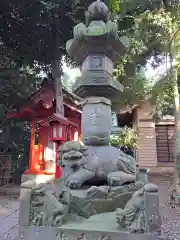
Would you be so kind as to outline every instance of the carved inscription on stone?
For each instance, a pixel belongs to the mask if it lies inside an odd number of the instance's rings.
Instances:
[[[96,70],[100,69],[100,71],[103,65],[103,63],[104,57],[100,56],[93,56],[91,59],[91,65],[92,69],[96,69]]]
[[[113,70],[113,63],[109,58],[104,55],[90,55],[92,56],[88,56],[83,63],[81,70],[82,73],[85,73],[87,71],[97,71],[97,72],[101,71],[105,71],[109,73],[110,74],[112,74]]]
[[[76,239],[79,240],[90,240],[86,235],[85,233],[82,233],[80,237]]]
[[[95,125],[98,123],[96,122],[100,120],[99,113],[97,111],[93,111],[95,112],[91,112],[89,115],[90,120],[91,118],[91,122],[94,126]]]
[[[104,234],[105,235],[101,235],[103,236],[98,239],[99,240],[111,240],[113,239],[109,236]]]
[[[64,233],[59,233],[58,235],[57,233],[56,240],[68,240],[68,239],[65,235]]]
[[[109,78],[107,77],[102,77],[104,76],[100,77],[92,77],[91,80],[91,85],[96,84],[102,85],[110,83],[109,82]]]

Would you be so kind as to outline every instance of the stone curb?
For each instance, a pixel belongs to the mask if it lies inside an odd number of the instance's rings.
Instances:
[[[20,195],[20,186],[16,185],[9,184],[7,185],[1,186],[0,189],[0,195],[10,196],[15,197],[19,197]]]

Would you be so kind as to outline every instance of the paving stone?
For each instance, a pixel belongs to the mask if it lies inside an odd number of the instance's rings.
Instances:
[[[16,226],[15,226],[9,230],[9,231],[4,234],[0,236],[0,240],[20,240],[18,234],[19,228],[17,224]]]
[[[18,231],[19,213],[19,201],[15,200],[17,199],[10,198],[6,196],[1,196],[0,199],[0,240],[18,240]]]
[[[0,231],[0,236],[7,232],[12,228],[18,224],[18,218],[13,218],[7,217],[9,218],[4,218],[2,224],[1,222]]]
[[[12,214],[19,209],[19,201],[14,202],[12,201],[8,201],[8,200],[5,202],[0,200],[0,216],[4,216],[4,217],[8,216]]]
[[[19,218],[19,209],[16,210],[11,214],[5,217],[8,218],[10,218],[8,217],[13,218]]]

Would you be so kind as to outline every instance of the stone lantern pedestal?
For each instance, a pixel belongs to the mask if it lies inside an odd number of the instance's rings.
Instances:
[[[164,239],[160,235],[161,222],[159,212],[159,195],[157,186],[148,182],[144,177],[136,176],[136,163],[135,159],[109,144],[110,136],[112,128],[111,115],[111,107],[123,90],[123,86],[113,78],[113,66],[124,54],[127,46],[125,38],[119,38],[116,23],[111,22],[109,16],[109,11],[105,4],[99,0],[97,0],[90,5],[85,15],[86,20],[85,24],[81,23],[75,26],[73,32],[73,38],[67,42],[67,51],[70,57],[73,57],[81,67],[82,77],[78,79],[74,86],[74,92],[82,98],[82,136],[83,144],[73,141],[64,143],[59,150],[59,163],[63,168],[63,178],[56,181],[56,194],[52,195],[47,189],[47,186],[38,186],[31,183],[24,185],[26,195],[22,195],[23,202],[24,206],[28,206],[23,213],[20,222],[20,230],[22,239],[30,240],[34,239],[55,240],[76,240],[80,239],[97,240],[153,240]]]

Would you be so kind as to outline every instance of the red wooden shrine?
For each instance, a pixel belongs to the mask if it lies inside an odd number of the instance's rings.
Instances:
[[[30,147],[29,168],[24,174],[55,174],[56,178],[59,178],[61,174],[60,167],[57,166],[58,156],[58,149],[61,144],[66,141],[73,140],[79,140],[80,136],[80,132],[81,111],[77,104],[79,100],[77,96],[71,94],[65,89],[63,89],[63,97],[64,113],[64,117],[56,115],[56,108],[55,93],[53,89],[53,85],[51,83],[47,83],[42,85],[41,89],[30,96],[27,100],[20,104],[14,112],[9,112],[6,118],[13,119],[27,120],[32,122],[32,129]]]

